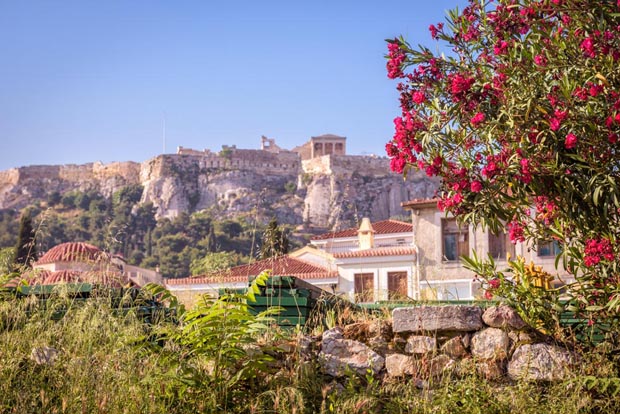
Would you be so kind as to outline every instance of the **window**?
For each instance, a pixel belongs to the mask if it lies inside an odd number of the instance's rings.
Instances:
[[[456,261],[460,256],[469,254],[468,228],[462,228],[457,224],[456,219],[452,218],[448,219],[442,219],[442,236],[443,260],[448,261]]]
[[[561,251],[560,244],[556,241],[542,241],[538,242],[537,249],[537,254],[540,258],[540,256],[550,256],[554,257],[558,255]]]
[[[509,253],[514,259],[515,255],[515,247],[513,243],[511,243],[508,234],[504,232],[500,232],[500,234],[494,234],[489,232],[488,236],[489,248],[489,254],[495,259],[506,259],[506,254]]]
[[[372,302],[374,299],[374,273],[359,273],[354,275],[354,284],[355,302]]]
[[[401,300],[407,298],[407,274],[406,270],[401,272],[388,272],[387,276],[388,286],[388,298],[392,300]]]

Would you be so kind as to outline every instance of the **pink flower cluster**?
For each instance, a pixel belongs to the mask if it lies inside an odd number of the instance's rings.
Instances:
[[[388,61],[386,65],[388,72],[388,78],[393,79],[398,78],[403,76],[402,67],[404,61],[406,57],[405,53],[401,50],[399,41],[395,39],[394,41],[388,43]]]
[[[485,299],[490,300],[492,299],[494,295],[493,291],[497,290],[500,286],[501,282],[498,278],[493,278],[488,281],[488,286],[485,291],[484,295]]]
[[[587,239],[585,249],[584,263],[587,267],[591,267],[596,265],[603,260],[609,261],[613,261],[614,257],[613,248],[610,240],[603,238],[599,239]]]
[[[558,209],[557,204],[546,196],[538,196],[534,198],[536,211],[536,219],[548,225],[552,222],[558,213]]]
[[[515,244],[518,242],[524,242],[525,240],[524,229],[525,225],[521,222],[514,221],[508,224],[509,236],[511,243]]]

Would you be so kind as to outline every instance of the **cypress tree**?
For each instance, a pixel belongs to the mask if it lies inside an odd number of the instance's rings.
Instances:
[[[262,259],[279,256],[288,253],[289,247],[289,241],[285,232],[279,227],[276,219],[272,218],[263,234],[261,250],[260,255]]]
[[[36,247],[36,239],[35,232],[32,225],[32,220],[30,212],[26,212],[21,216],[17,242],[15,249],[14,268],[17,270],[24,267],[31,267],[37,256]]]

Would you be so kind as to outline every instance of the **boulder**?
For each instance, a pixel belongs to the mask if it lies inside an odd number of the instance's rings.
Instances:
[[[511,379],[521,379],[529,381],[559,381],[564,379],[576,361],[575,355],[567,350],[558,346],[541,343],[536,344],[526,344],[521,346],[516,349],[508,365],[508,374]]]
[[[475,368],[478,374],[482,377],[488,380],[493,380],[500,379],[504,375],[505,369],[505,361],[489,360],[485,361],[479,361],[475,362]]]
[[[426,332],[449,331],[457,331],[461,332],[474,331],[482,328],[482,310],[477,306],[465,306],[454,305],[450,306],[428,306],[401,308],[397,308],[393,310],[393,333],[410,332],[415,333]]]
[[[410,355],[398,354],[390,354],[385,357],[385,367],[388,375],[392,377],[413,376],[417,375],[418,371],[418,367],[414,359]]]
[[[462,339],[461,336],[455,336],[444,343],[441,347],[441,351],[452,358],[461,358],[467,355],[467,351]]]
[[[517,330],[525,328],[526,324],[514,309],[506,305],[501,305],[499,306],[493,306],[488,308],[482,315],[482,319],[486,325],[496,328],[511,328]]]
[[[31,352],[30,359],[34,361],[37,365],[53,365],[55,361],[59,355],[59,351],[53,347],[49,347],[45,346],[46,347],[33,348]]]
[[[508,358],[509,338],[506,332],[497,328],[486,328],[474,334],[471,341],[471,352],[474,357],[481,360],[502,360]]]
[[[342,331],[338,327],[324,332],[321,344],[321,351],[319,354],[319,361],[325,373],[335,377],[344,376],[348,371],[356,373],[360,375],[366,375],[370,369],[374,374],[378,374],[383,368],[385,363],[385,359],[366,345],[357,341],[343,338]]]
[[[405,352],[411,354],[425,354],[434,352],[437,348],[437,343],[436,339],[432,337],[414,335],[407,338],[407,342],[405,348]]]
[[[456,364],[455,361],[446,355],[441,354],[431,359],[428,364],[428,376],[431,378],[438,378],[442,373],[446,372],[456,368]]]

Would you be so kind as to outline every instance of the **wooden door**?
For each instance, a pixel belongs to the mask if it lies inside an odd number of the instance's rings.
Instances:
[[[407,276],[407,272],[388,272],[388,299],[405,299],[408,295]]]

